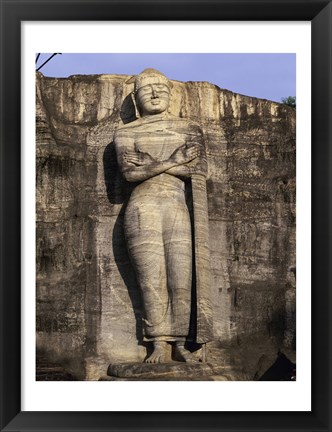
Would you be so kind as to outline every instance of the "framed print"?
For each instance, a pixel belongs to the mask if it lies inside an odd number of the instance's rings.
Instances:
[[[2,11],[1,138],[1,239],[1,330],[1,430],[184,430],[331,430],[329,403],[331,392],[329,356],[330,347],[330,239],[331,51],[331,1],[308,1],[224,2],[194,2],[86,1],[58,4],[54,1],[32,2],[28,0],[19,3],[1,0]],[[88,197],[98,194],[98,181],[92,185],[72,184],[66,186],[64,173],[75,172],[80,179],[81,168],[60,158],[45,157],[44,165],[51,174],[48,178],[35,168],[35,124],[34,101],[36,96],[38,112],[37,136],[49,133],[42,114],[51,111],[54,100],[46,85],[58,86],[56,80],[43,86],[41,75],[37,76],[37,90],[35,94],[34,46],[39,46],[38,52],[56,49],[55,39],[63,51],[77,42],[77,52],[132,52],[169,53],[183,52],[202,53],[232,52],[233,43],[240,47],[251,40],[250,52],[265,52],[255,46],[266,37],[266,52],[279,52],[286,44],[297,56],[297,90],[299,94],[296,123],[298,204],[297,214],[304,222],[297,227],[297,264],[291,268],[281,303],[288,309],[297,266],[297,372],[295,381],[269,383],[261,381],[249,382],[240,379],[205,382],[191,379],[184,383],[166,382],[142,382],[111,379],[99,380],[99,366],[93,357],[97,351],[101,357],[108,357],[107,343],[120,343],[122,352],[127,349],[129,359],[135,349],[133,341],[124,342],[114,334],[95,333],[95,329],[104,325],[98,309],[112,307],[119,312],[110,318],[119,321],[127,314],[121,308],[121,292],[108,299],[102,295],[97,300],[93,290],[96,277],[117,272],[124,278],[135,315],[131,324],[145,338],[136,357],[143,359],[146,347],[149,360],[156,361],[162,356],[156,347],[166,342],[184,359],[188,354],[182,350],[182,324],[176,324],[177,334],[153,333],[147,316],[136,320],[140,310],[130,287],[130,277],[139,278],[148,263],[134,264],[136,275],[130,276],[124,255],[114,248],[101,258],[94,271],[93,226],[100,230],[99,242],[117,242],[121,236],[98,221],[99,214],[92,207],[96,205],[111,220],[111,215],[122,226],[129,220],[124,229],[129,253],[131,247],[128,239],[133,238],[131,263],[142,255],[132,234],[144,228],[143,241],[151,237],[140,217],[134,231],[137,211],[142,201],[133,203],[136,212],[110,215],[105,207],[111,203],[113,211],[121,212],[119,198],[111,187],[112,182],[124,190],[121,181],[108,178],[106,174],[112,149],[116,149],[119,164],[145,164],[136,157],[153,158],[155,144],[154,135],[165,127],[170,134],[195,135],[195,142],[184,146],[198,158],[200,133],[195,122],[185,122],[191,107],[185,103],[181,114],[174,99],[169,102],[167,115],[155,130],[144,118],[148,110],[137,94],[152,77],[166,95],[170,87],[180,95],[180,85],[154,70],[120,80],[129,106],[116,106],[114,118],[119,115],[134,135],[135,151],[121,150],[132,138],[125,128],[115,133],[114,148],[107,142],[110,130],[101,116],[111,110],[105,102],[98,113],[101,127],[87,121],[89,149],[81,158],[88,160],[99,151],[102,167],[95,173],[86,171],[87,177],[94,176],[106,185],[108,195],[96,202]],[[189,312],[200,317],[193,342],[201,346],[190,349],[201,370],[206,358],[205,341],[209,340],[208,300],[204,293],[204,214],[201,205],[205,184],[196,172],[191,177],[192,202],[186,201],[196,220],[192,226],[195,242],[195,312]],[[63,382],[42,382],[35,379],[35,333],[37,326],[39,346],[71,349],[75,354],[70,358],[83,365],[79,380],[58,379]],[[44,212],[35,233],[35,193],[53,179],[58,179],[54,189],[54,200],[70,201],[75,187],[75,222],[65,231],[50,230],[58,209],[55,204],[50,213]],[[52,284],[52,277],[59,277],[44,270],[51,264],[61,270],[71,261],[85,262],[90,279],[82,280],[76,271],[68,283]],[[52,126],[61,146],[70,142],[69,134],[78,139],[80,124],[74,117],[72,128],[60,129],[69,122],[63,109]],[[280,174],[276,190],[295,206],[290,178],[294,178],[295,162],[286,174]],[[76,115],[89,116],[86,100],[93,106],[94,90],[74,77],[71,86],[81,86],[81,103]],[[63,305],[67,312],[59,319],[53,320],[54,307],[48,303],[52,289],[60,300],[72,291],[72,303]],[[182,225],[176,235],[187,249],[177,253],[185,275],[191,230]],[[234,302],[260,305],[259,291],[244,295],[240,288],[232,297]],[[70,254],[62,248],[63,232],[69,238],[82,221],[83,238],[77,235]],[[297,39],[302,39],[302,46],[311,45],[311,60],[299,51],[290,48]],[[168,208],[180,206],[179,197],[167,206],[168,192],[158,206]],[[202,134],[223,138],[210,121],[209,126]],[[276,124],[283,117],[275,106],[267,104]],[[152,210],[147,213],[154,220],[158,220],[156,206],[143,202]],[[74,284],[85,286],[84,299],[78,298]],[[39,275],[43,274],[43,284],[35,285],[36,256]],[[60,335],[56,342],[45,329],[55,327]],[[108,371],[110,377],[122,377],[114,364]],[[62,95],[56,105],[77,103]],[[87,220],[81,220],[82,206],[90,206]],[[269,309],[271,317],[278,309],[275,296]],[[281,254],[286,244],[280,236],[276,247]],[[206,91],[211,99],[210,87],[199,84],[198,93]],[[295,148],[287,153],[288,163],[294,162]],[[224,104],[224,109],[240,103],[238,98]],[[179,180],[163,178],[163,188],[169,180],[174,188]],[[45,148],[38,147],[39,163],[44,156]],[[295,344],[295,330],[285,335]],[[240,248],[231,254],[235,261],[242,252]],[[82,309],[82,323],[76,312],[76,305]],[[150,340],[158,341],[149,355]],[[80,340],[80,325],[88,330]],[[47,253],[39,257],[40,242]],[[276,154],[276,165],[282,173],[283,168]],[[102,143],[103,154],[96,148],[95,143]],[[210,161],[219,160],[216,149],[216,157],[209,153]],[[174,40],[185,49],[176,51]],[[249,127],[240,139],[248,139]],[[109,263],[111,254],[118,270]],[[183,120],[174,123],[173,113]],[[183,276],[182,271],[175,270],[170,273]],[[113,286],[106,284],[105,292],[111,291]],[[241,30],[236,40],[235,25]],[[251,32],[250,25],[257,25],[256,32]],[[295,128],[288,142],[294,142]],[[88,162],[82,171],[92,169]],[[266,330],[274,335],[273,325]],[[147,129],[149,140],[143,142]]]

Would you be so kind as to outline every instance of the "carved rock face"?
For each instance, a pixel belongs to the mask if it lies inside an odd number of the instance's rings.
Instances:
[[[110,361],[142,362],[147,350],[136,342],[142,333],[141,305],[137,283],[127,251],[123,229],[124,214],[122,208],[132,191],[132,184],[123,181],[116,160],[113,136],[117,123],[129,124],[135,120],[131,97],[136,77],[129,83],[124,75],[78,76],[63,79],[48,78],[37,73],[36,212],[37,231],[36,256],[37,280],[37,347],[54,361],[68,363],[79,379],[100,379]],[[208,186],[210,268],[212,276],[214,334],[221,347],[209,348],[209,358],[219,362],[235,359],[254,377],[259,362],[261,372],[272,364],[284,338],[290,346],[295,341],[295,278],[288,268],[294,266],[296,237],[295,221],[296,213],[295,173],[296,151],[296,111],[287,106],[270,101],[239,95],[207,83],[173,81],[163,84],[173,89],[168,109],[171,119],[178,118],[180,135],[185,119],[199,123],[206,144],[209,169]],[[146,75],[140,78],[136,93],[147,84]],[[148,116],[140,123],[150,124]],[[142,133],[141,142],[147,145]]]
[[[137,94],[137,100],[138,104],[142,111],[142,116],[146,115],[157,114],[164,112],[168,107],[169,103],[170,91],[167,85],[159,82],[154,78],[151,77],[150,79],[146,79],[147,84],[139,88]]]

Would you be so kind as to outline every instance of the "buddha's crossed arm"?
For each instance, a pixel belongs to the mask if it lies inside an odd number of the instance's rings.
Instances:
[[[118,163],[125,179],[130,182],[135,182],[142,181],[160,174],[166,172],[170,171],[169,173],[175,175],[186,175],[184,174],[176,174],[171,171],[199,157],[200,151],[200,145],[196,143],[185,144],[174,151],[168,159],[163,161],[157,161],[151,157],[148,153],[140,152],[135,150],[135,139],[125,134],[117,133],[115,136],[115,145]]]
[[[205,149],[201,144],[195,143],[198,149],[198,153],[197,157],[193,160],[183,164],[174,167],[167,170],[166,173],[176,176],[188,178],[192,176],[192,174],[201,174],[205,176],[207,175],[207,161]]]

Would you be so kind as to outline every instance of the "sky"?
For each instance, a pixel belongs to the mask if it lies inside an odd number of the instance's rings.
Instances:
[[[127,53],[123,54],[115,53],[95,53],[89,54],[63,53],[57,55],[41,68],[40,72],[49,77],[67,77],[71,75],[94,74],[115,74],[134,75],[139,73],[146,68],[154,68],[161,71],[170,79],[182,81],[206,81],[233,92],[279,102],[285,97],[296,96],[296,54],[270,53],[265,54],[249,53],[224,54],[220,53],[182,53],[157,54],[149,53]],[[36,64],[37,70],[53,53],[41,53]]]

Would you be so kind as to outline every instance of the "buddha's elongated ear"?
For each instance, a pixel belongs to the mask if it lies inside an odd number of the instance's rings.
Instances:
[[[135,110],[135,114],[136,118],[140,118],[140,114],[138,108],[135,95],[135,92],[133,92],[131,93],[131,97]]]
[[[140,114],[138,109],[136,100],[135,95],[135,91],[134,91],[130,93],[130,96],[134,106],[135,112],[135,114],[136,118],[140,118]],[[128,84],[135,84],[136,76],[134,75],[132,76],[131,76],[123,83]]]

